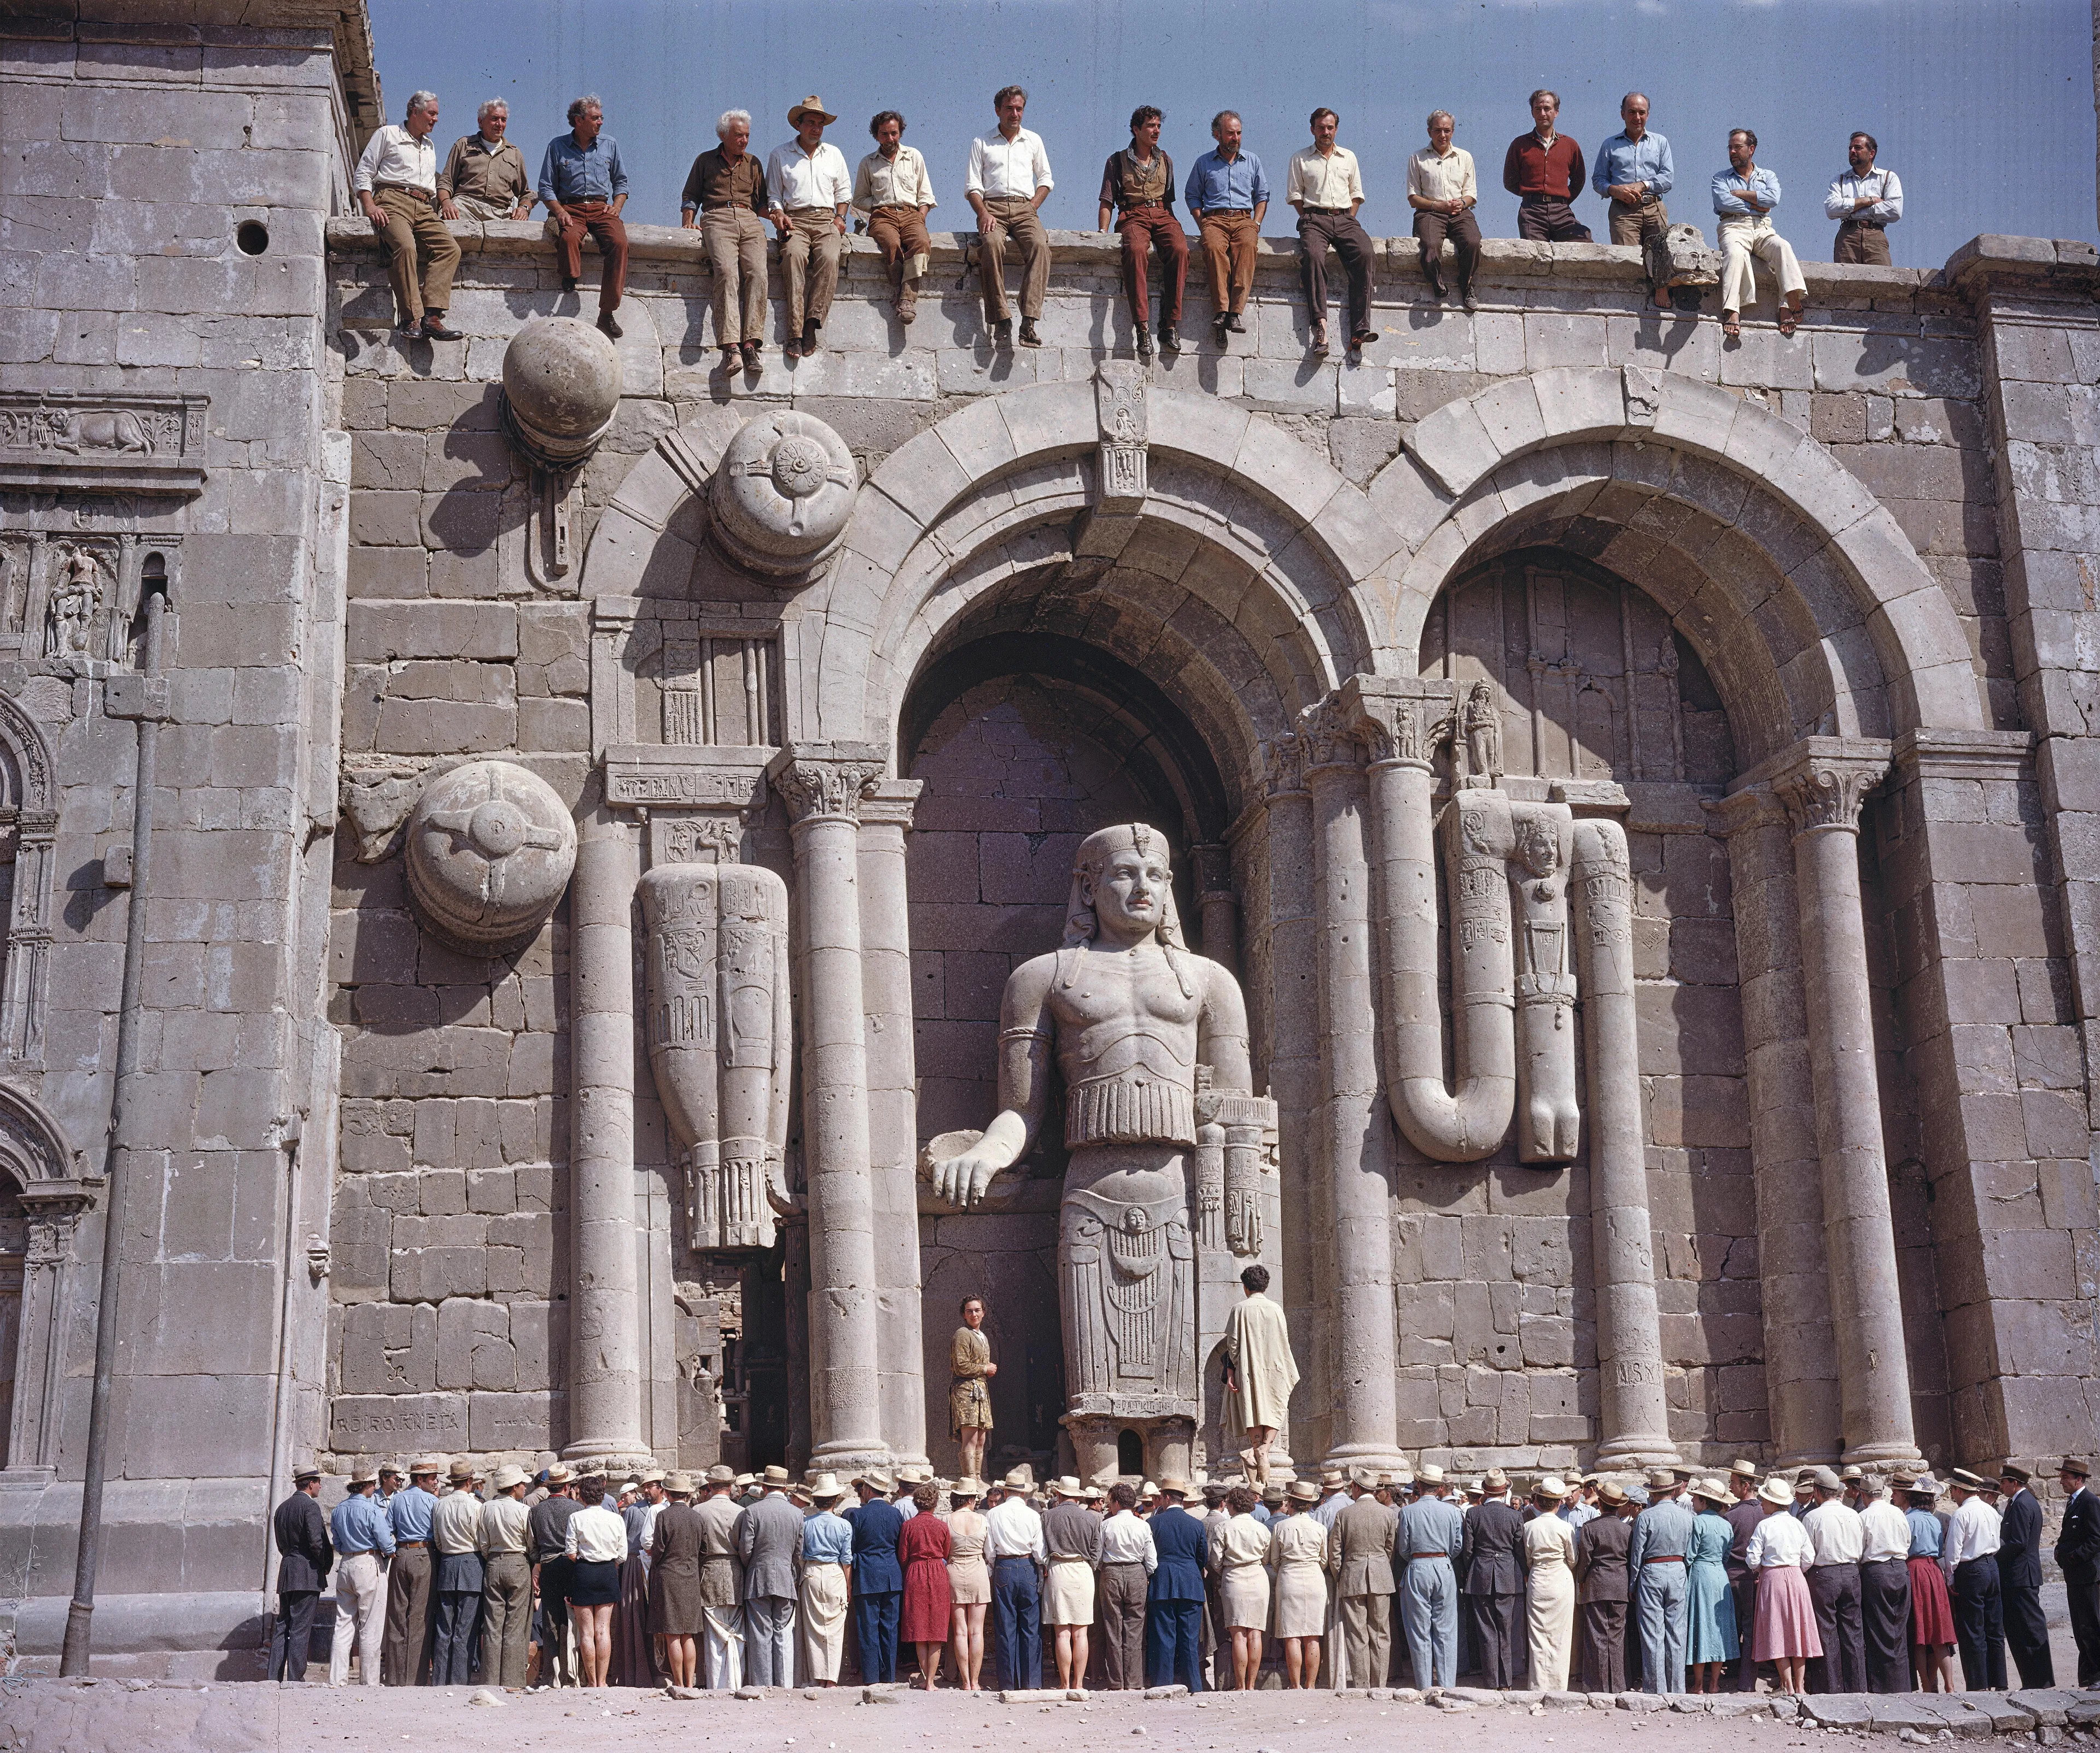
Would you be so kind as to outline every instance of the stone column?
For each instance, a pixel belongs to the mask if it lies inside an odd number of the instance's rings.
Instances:
[[[879,1297],[877,1319],[881,1359],[881,1429],[889,1449],[899,1464],[926,1462],[926,1414],[917,1200],[915,1072],[906,869],[906,837],[923,782],[887,779],[871,786],[862,802],[858,846],[866,1045]]]
[[[1714,809],[1727,837],[1749,1091],[1769,1437],[1778,1466],[1793,1468],[1838,1459],[1842,1426],[1830,1321],[1829,1281],[1823,1239],[1822,1204],[1791,835],[1785,814],[1767,786],[1758,782],[1732,792]]]
[[[1572,874],[1580,905],[1574,918],[1586,1045],[1590,1178],[1599,1372],[1599,1466],[1666,1464],[1676,1458],[1669,1429],[1647,1184],[1631,914],[1633,882],[1625,830],[1615,821],[1584,820],[1574,823]]]
[[[635,1225],[634,1094],[636,1050],[633,904],[640,872],[639,831],[599,803],[581,821],[571,898],[572,992],[572,1138],[570,1163],[571,1244],[567,1460],[620,1459],[651,1453],[642,1434],[642,1372]]]
[[[769,773],[790,811],[796,876],[804,1082],[803,1129],[810,1225],[811,1465],[845,1473],[890,1460],[882,1431],[876,1227],[858,879],[858,824],[862,797],[884,772],[882,753],[871,743],[793,744],[777,757]]]
[[[1345,1464],[1383,1465],[1397,1459],[1396,1349],[1391,1231],[1392,1139],[1379,1084],[1378,1020],[1374,1011],[1363,753],[1339,696],[1330,696],[1302,714],[1299,728],[1312,816],[1319,1042],[1325,1079],[1317,1136],[1332,1190],[1332,1245],[1335,1286],[1332,1429],[1327,1457]]]
[[[1208,843],[1193,848],[1202,927],[1202,954],[1227,968],[1238,979],[1240,976],[1238,937],[1238,899],[1233,884],[1229,850],[1221,843]]]
[[[1889,771],[1886,747],[1864,754],[1850,741],[1811,737],[1789,752],[1771,782],[1792,827],[1830,1296],[1842,1394],[1845,1460],[1866,1467],[1917,1460],[1877,1079],[1857,848],[1859,819],[1864,797]]]

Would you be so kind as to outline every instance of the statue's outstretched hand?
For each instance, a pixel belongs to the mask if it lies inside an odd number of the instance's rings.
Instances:
[[[937,1200],[957,1209],[968,1209],[983,1200],[996,1174],[1010,1165],[1010,1153],[973,1130],[942,1134],[924,1146],[924,1162]]]

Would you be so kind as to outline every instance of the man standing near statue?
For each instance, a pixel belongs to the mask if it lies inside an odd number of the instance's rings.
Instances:
[[[938,1196],[964,1207],[981,1198],[994,1177],[1026,1156],[1048,1113],[1052,1055],[1063,1077],[1067,1161],[1061,1205],[1058,1266],[1068,1394],[1065,1417],[1081,1479],[1118,1471],[1118,1437],[1132,1429],[1145,1440],[1147,1471],[1188,1477],[1202,1393],[1196,1344],[1195,1262],[1185,1155],[1195,1148],[1197,1067],[1210,1067],[1229,1183],[1259,1156],[1274,1104],[1251,1095],[1245,1002],[1230,971],[1187,949],[1175,908],[1167,844],[1158,830],[1136,823],[1099,830],[1081,843],[1073,873],[1063,947],[1026,962],[1008,978],[1001,1008],[1000,1112],[968,1149],[933,1164]],[[1245,1327],[1243,1373],[1252,1395],[1241,1407],[1252,1423],[1282,1420],[1277,1385],[1295,1380],[1282,1310],[1265,1302]]]
[[[1268,1478],[1270,1450],[1277,1433],[1286,1420],[1290,1394],[1300,1376],[1290,1349],[1286,1316],[1280,1306],[1263,1295],[1270,1282],[1267,1267],[1254,1263],[1239,1275],[1245,1295],[1227,1319],[1224,1342],[1227,1365],[1227,1404],[1229,1429],[1236,1442],[1243,1435],[1246,1446],[1238,1451],[1249,1478],[1264,1484]]]

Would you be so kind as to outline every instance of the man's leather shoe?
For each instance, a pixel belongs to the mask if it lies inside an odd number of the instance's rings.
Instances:
[[[1033,319],[1024,317],[1021,320],[1019,331],[1019,340],[1021,344],[1033,347],[1040,346],[1042,342]]]
[[[1326,328],[1324,324],[1314,325],[1311,333],[1308,350],[1312,356],[1325,356],[1330,350]]]
[[[995,349],[1009,351],[1012,345],[1012,320],[1009,318],[997,319],[993,327],[993,340]]]
[[[1230,330],[1229,321],[1226,316],[1220,315],[1213,319],[1213,344],[1221,351],[1228,350]]]
[[[1237,334],[1245,333],[1246,330],[1241,315],[1238,313],[1229,313],[1224,319],[1227,327],[1231,333]]]
[[[1140,361],[1149,362],[1154,358],[1154,350],[1151,337],[1148,332],[1140,328],[1136,333],[1135,346],[1136,355]]]
[[[1180,350],[1180,344],[1176,325],[1170,322],[1162,324],[1159,331],[1159,346],[1161,352],[1169,356],[1177,355]]]
[[[609,337],[616,340],[622,335],[623,331],[611,311],[602,311],[598,316],[597,327]]]
[[[1477,299],[1470,288],[1462,293],[1462,301],[1463,310],[1469,314],[1476,311],[1478,307]]]
[[[461,332],[448,328],[443,323],[441,314],[426,313],[421,323],[421,333],[431,340],[453,341],[463,338]]]
[[[564,293],[572,293],[576,291],[578,284],[577,279],[565,275],[562,279],[562,288]]]

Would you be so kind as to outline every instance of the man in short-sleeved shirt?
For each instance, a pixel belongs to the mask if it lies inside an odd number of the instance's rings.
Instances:
[[[1356,217],[1365,197],[1357,156],[1337,143],[1339,115],[1324,106],[1311,112],[1312,145],[1291,156],[1286,178],[1286,200],[1299,210],[1301,281],[1310,328],[1310,353],[1317,359],[1328,352],[1326,263],[1330,247],[1340,257],[1348,278],[1349,346],[1352,352],[1375,337],[1370,321],[1372,246]]]
[[[1407,191],[1423,272],[1435,301],[1441,302],[1446,295],[1442,277],[1441,251],[1447,239],[1454,248],[1458,288],[1463,307],[1470,313],[1478,307],[1471,285],[1481,253],[1481,237],[1474,213],[1479,200],[1476,170],[1471,154],[1452,143],[1456,122],[1450,111],[1439,109],[1427,117],[1428,146],[1414,153],[1409,163]]]

